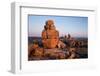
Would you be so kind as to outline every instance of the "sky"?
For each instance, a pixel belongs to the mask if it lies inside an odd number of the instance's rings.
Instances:
[[[50,19],[51,20],[55,21],[54,22],[54,26],[55,24],[56,30],[60,31],[59,32],[60,37],[61,36],[65,36],[65,35],[69,34],[73,37],[88,37],[88,17],[84,17],[74,16],[49,16],[41,15],[43,16],[39,15],[28,15],[28,36],[31,37],[41,37],[41,34],[44,28],[45,22]]]

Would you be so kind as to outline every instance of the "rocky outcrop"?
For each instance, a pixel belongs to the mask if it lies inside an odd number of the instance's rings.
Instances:
[[[46,48],[53,49],[51,48],[56,48],[57,45],[59,41],[59,32],[57,31],[53,21],[51,20],[47,20],[45,24],[44,28],[42,32],[42,39],[43,47]]]
[[[79,55],[84,58],[85,57],[84,55],[86,55],[87,58],[87,45],[87,41],[84,41],[86,44],[83,43],[83,41],[75,40],[77,39],[72,38],[70,34],[64,36],[66,37],[62,37],[62,40],[60,36],[59,38],[59,31],[55,29],[57,28],[55,26],[53,20],[47,20],[45,23],[44,28],[41,34],[42,39],[41,42],[42,40],[41,44],[44,46],[39,46],[39,42],[36,40],[32,41],[34,42],[29,45],[28,46],[28,59],[31,60],[42,60],[57,59],[70,59],[79,58]],[[83,46],[84,44],[84,48],[82,48]]]

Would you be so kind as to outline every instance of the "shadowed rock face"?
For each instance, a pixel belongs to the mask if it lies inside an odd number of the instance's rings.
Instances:
[[[53,20],[47,20],[44,26],[44,28],[42,32],[42,39],[43,47],[46,48],[53,49],[51,48],[56,48],[57,45],[59,40],[59,32],[57,31],[55,26]]]

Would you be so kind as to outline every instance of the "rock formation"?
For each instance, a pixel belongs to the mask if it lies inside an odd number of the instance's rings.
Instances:
[[[63,37],[59,37],[59,32],[57,31],[55,26],[53,20],[47,20],[45,23],[44,28],[41,35],[42,37],[42,43],[40,42],[42,45],[39,44],[39,41],[34,39],[34,40],[30,45],[29,43],[28,51],[29,49],[28,54],[29,60],[41,60],[56,59],[69,59],[80,58],[80,56],[84,58],[86,55],[87,58],[87,50],[86,52],[87,48],[87,39],[86,41],[85,39],[83,44],[83,40],[78,40],[73,38],[73,36],[72,38],[70,34],[66,35],[64,36],[66,37],[61,38]],[[85,56],[83,56],[84,54]]]
[[[59,41],[59,32],[57,31],[55,26],[53,20],[47,20],[45,24],[44,29],[42,32],[42,39],[43,47],[46,48],[53,49],[51,48],[56,48],[57,45]]]

